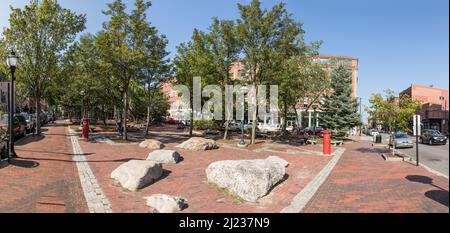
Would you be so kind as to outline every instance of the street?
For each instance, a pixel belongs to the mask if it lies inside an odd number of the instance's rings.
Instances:
[[[427,144],[419,144],[419,162],[449,177],[449,147],[448,143],[445,145],[433,145],[431,146]],[[416,154],[415,143],[413,148],[398,148],[397,150],[404,153],[409,156],[415,160]],[[388,144],[389,140],[389,134],[382,134],[383,139],[383,143]],[[415,137],[411,137],[414,142],[415,142]]]
[[[432,146],[425,144],[419,144],[419,161],[425,165],[439,172],[449,176],[449,147],[448,143],[445,145],[432,145]],[[414,146],[414,148],[404,149],[398,149],[415,159],[416,154],[416,150]]]

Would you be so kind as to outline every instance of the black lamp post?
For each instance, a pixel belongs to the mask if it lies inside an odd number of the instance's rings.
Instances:
[[[10,68],[11,76],[11,80],[9,98],[10,107],[9,112],[9,120],[8,124],[9,130],[9,136],[8,140],[9,146],[8,156],[8,160],[11,158],[17,157],[17,156],[14,149],[14,137],[13,130],[14,114],[15,110],[14,99],[15,101],[14,94],[14,85],[15,77],[14,75],[17,64],[17,57],[14,51],[13,50],[9,56],[8,56],[7,60],[7,64]]]
[[[86,114],[85,113],[84,101],[85,95],[85,91],[83,90],[81,91],[82,101],[82,114],[81,118],[83,119],[84,118]]]

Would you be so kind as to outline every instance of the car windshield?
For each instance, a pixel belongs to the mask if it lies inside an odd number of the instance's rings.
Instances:
[[[432,135],[440,135],[440,132],[436,130],[431,130],[430,133]]]
[[[394,134],[395,138],[407,138],[409,137],[405,134],[395,134],[395,136]]]

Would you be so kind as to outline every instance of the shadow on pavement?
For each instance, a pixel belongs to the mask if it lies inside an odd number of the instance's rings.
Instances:
[[[46,137],[43,135],[37,135],[33,136],[27,136],[27,137],[22,139],[19,141],[15,142],[15,145],[20,146],[35,142],[43,140]]]
[[[93,160],[87,161],[85,162],[92,163],[100,163],[115,162],[113,163],[123,162],[123,163],[127,162],[131,160],[141,160],[143,159],[131,158],[124,158],[126,159],[108,160]],[[30,159],[42,161],[46,161],[63,162],[70,163],[74,163],[77,161],[69,160],[59,159],[41,158],[30,158],[22,157],[20,158],[26,159]]]
[[[366,154],[374,153],[378,155],[378,154],[387,152],[388,150],[386,148],[382,147],[359,147],[361,148],[357,148],[356,151]]]
[[[406,176],[406,179],[412,182],[414,182],[426,184],[432,185],[432,183],[433,179],[429,177],[425,176],[417,175],[410,175]]]
[[[445,190],[433,190],[425,193],[425,196],[439,203],[448,207],[449,207],[449,192]]]
[[[429,177],[425,176],[417,175],[410,175],[406,177],[407,180],[418,183],[427,184],[434,187],[439,189],[440,190],[435,190],[427,191],[424,195],[430,199],[448,207],[449,207],[449,191],[446,190],[434,184],[433,183],[433,179]]]
[[[16,158],[12,158],[14,159],[10,159],[9,164],[10,165],[23,168],[35,168],[39,166],[40,164],[37,162],[29,160],[24,160]]]

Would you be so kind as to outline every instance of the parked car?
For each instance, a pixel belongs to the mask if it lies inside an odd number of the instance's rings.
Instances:
[[[323,137],[324,132],[323,134],[324,129],[320,127],[315,127],[317,128],[311,127],[306,127],[308,128],[301,129],[299,132],[299,134],[306,136],[306,137],[310,135],[315,135],[321,137]]]
[[[240,123],[232,122],[228,124],[228,130],[233,131],[237,131],[241,129],[241,125]],[[225,126],[224,127],[225,129]]]
[[[179,122],[181,123],[178,123],[176,129],[179,130],[184,130],[186,127],[184,123],[183,122]]]
[[[393,146],[396,148],[412,148],[414,145],[412,138],[410,138],[406,133],[400,132],[396,132],[398,133],[394,133],[393,136],[391,143],[390,141],[391,146]]]
[[[281,131],[281,126],[278,124],[267,124],[259,123],[257,127],[259,131],[265,133],[272,132],[276,132]],[[251,124],[250,127],[251,129]]]
[[[425,144],[425,143],[430,145],[439,144],[445,145],[447,142],[448,138],[442,134],[437,130],[428,129],[423,131],[419,139],[419,142]]]
[[[25,112],[22,112],[21,114],[25,119],[27,126],[27,133],[29,133],[34,132],[36,128],[36,124],[35,117],[33,114],[29,114]]]
[[[40,113],[41,125],[44,125],[48,123],[48,119],[46,114],[42,112]]]
[[[45,113],[45,114],[47,118],[47,122],[53,122],[55,120],[52,113],[48,112],[49,113]]]
[[[47,122],[47,118],[46,114],[45,114],[41,112],[39,115],[40,125],[42,126],[46,124]],[[37,114],[35,113],[31,114],[36,118]]]
[[[25,118],[20,114],[16,114],[14,115],[13,126],[13,135],[15,139],[19,137],[23,137],[26,136],[27,132],[27,124]],[[9,116],[8,114],[4,114],[2,117],[2,123],[1,127],[6,131],[8,132],[9,124]]]
[[[8,154],[7,147],[7,131],[2,127],[0,127],[0,160],[6,159]]]

